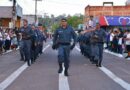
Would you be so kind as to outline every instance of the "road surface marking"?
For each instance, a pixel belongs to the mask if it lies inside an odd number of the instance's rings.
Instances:
[[[68,81],[68,77],[64,76],[64,71],[65,69],[63,64],[63,70],[61,74],[59,74],[59,90],[70,90]],[[50,43],[53,44],[53,42]]]
[[[123,58],[123,55],[112,52],[108,50],[104,50],[104,52],[114,55],[118,57]]]
[[[68,81],[68,77],[64,76],[64,71],[65,69],[63,65],[63,70],[61,74],[59,74],[59,90],[70,90]]]
[[[0,84],[0,90],[5,90],[10,84],[11,86],[11,82],[12,83],[16,80],[18,76],[20,76],[21,73],[28,68],[28,66],[26,62],[24,65],[23,65],[18,69],[14,72],[1,83]],[[50,45],[47,45],[43,50],[43,52],[48,48],[49,48]]]
[[[109,70],[103,66],[103,67],[98,68],[102,71],[109,77],[121,86],[125,89],[128,90],[130,90],[130,84],[118,77],[113,73]]]
[[[50,44],[48,45],[41,51],[45,52],[46,49],[50,47]]]
[[[11,52],[15,51],[15,50],[8,50],[5,52],[1,54],[4,54],[2,55],[7,54]],[[19,50],[19,48],[17,48],[16,47],[16,51]]]
[[[113,73],[108,69],[103,66],[98,68],[102,71],[110,78],[122,87],[127,90],[130,90],[130,84],[120,78]],[[77,47],[75,48],[79,51],[81,50]]]
[[[7,88],[19,75],[28,67],[26,62],[25,64],[18,69],[13,73],[6,79],[1,83],[0,84],[0,90],[3,90]]]

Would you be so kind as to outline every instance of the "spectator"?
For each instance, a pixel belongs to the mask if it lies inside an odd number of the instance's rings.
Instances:
[[[2,29],[0,29],[0,54],[1,56],[3,49],[2,51],[3,44],[3,40]]]
[[[11,49],[17,50],[16,49],[18,46],[17,36],[16,36],[15,32],[12,32],[11,43]]]
[[[118,37],[118,53],[122,54],[123,50],[123,32],[121,30]]]
[[[118,36],[119,32],[117,28],[115,28],[114,31],[113,44],[113,51],[117,53],[118,53]]]
[[[113,30],[111,30],[110,35],[110,49],[112,52],[114,47],[113,46],[113,42],[114,34]]]
[[[10,49],[11,43],[10,32],[9,34],[10,29],[6,29],[5,34],[5,42],[4,46],[5,52]]]
[[[124,58],[129,58],[130,56],[130,30],[128,30],[127,34],[125,39],[124,39],[126,43],[126,49],[128,53],[128,54],[129,55]]]

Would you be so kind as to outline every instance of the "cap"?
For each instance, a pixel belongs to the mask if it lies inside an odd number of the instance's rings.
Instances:
[[[67,19],[66,18],[62,18],[61,21],[67,21]]]

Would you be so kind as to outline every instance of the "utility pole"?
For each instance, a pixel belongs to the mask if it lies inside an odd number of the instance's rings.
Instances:
[[[37,22],[37,0],[35,0],[35,25]]]
[[[16,14],[16,0],[11,0],[9,1],[13,1],[12,12],[12,16],[13,28],[15,28],[15,24]]]
[[[35,24],[37,24],[37,1],[43,1],[41,0],[35,0]]]

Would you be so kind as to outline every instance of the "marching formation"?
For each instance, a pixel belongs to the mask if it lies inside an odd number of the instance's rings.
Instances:
[[[89,23],[88,27],[87,25],[84,31],[82,31],[82,30],[77,33],[75,31],[69,24],[68,26],[67,20],[66,18],[62,18],[59,26],[55,31],[53,35],[53,42],[52,49],[57,50],[58,50],[58,62],[59,68],[58,73],[61,73],[63,70],[63,65],[64,63],[65,70],[64,75],[67,76],[69,75],[68,72],[70,61],[69,57],[70,55],[70,51],[75,47],[76,43],[79,43],[80,51],[81,49],[81,54],[85,56],[89,59],[91,63],[97,65],[95,66],[100,67],[102,66],[103,52],[104,47],[104,43],[106,43],[108,49],[112,50],[114,49],[110,49],[113,46],[114,42],[109,42],[111,43],[111,47],[110,46],[107,38],[108,36],[108,32],[104,29],[103,29],[97,21],[94,26],[94,22],[89,22]],[[42,24],[39,23],[38,25],[33,24],[29,25],[27,20],[25,18],[23,21],[23,26],[18,30],[14,30],[14,36],[11,40],[11,45],[13,45],[16,47],[14,48],[19,47],[19,49],[21,57],[20,61],[26,61],[28,65],[29,66],[34,63],[39,56],[40,55],[42,54],[43,46],[44,42],[46,42],[47,36],[45,32],[45,29]],[[7,37],[7,40],[4,42],[9,44],[10,40],[9,39],[9,34]],[[2,33],[0,33],[0,43],[2,43]],[[129,46],[125,46],[127,47],[128,55],[127,57],[129,57]],[[128,40],[130,39],[126,38],[122,40]],[[6,46],[5,49],[6,49],[8,45],[4,45]],[[1,47],[3,45],[1,44],[0,44]],[[16,42],[17,40],[17,44]]]
[[[82,32],[80,32],[80,34],[78,38],[78,41],[80,45],[81,53],[88,58],[89,58],[92,63],[92,64],[96,64],[97,67],[101,67],[101,65],[103,57],[103,50],[104,46],[103,48],[105,42],[106,34],[105,30],[102,29],[99,23],[97,23],[95,27],[90,26],[87,28],[88,29]]]
[[[20,40],[20,45],[19,43],[20,47],[21,61],[27,61],[28,65],[29,66],[34,63],[40,54],[42,54],[43,46],[43,42],[46,41],[46,37],[44,33],[44,31],[42,25],[43,24],[38,24],[38,26],[36,26],[33,24],[29,26],[28,23],[28,21],[27,20],[23,20],[23,27],[20,28],[19,32],[18,32],[21,37]]]

